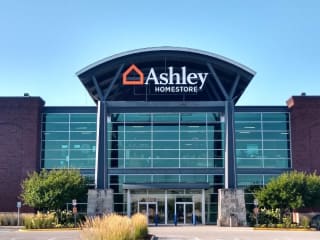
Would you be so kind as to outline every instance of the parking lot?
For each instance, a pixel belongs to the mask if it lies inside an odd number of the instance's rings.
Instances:
[[[149,233],[155,235],[155,240],[320,240],[320,231],[292,231],[270,230],[255,230],[251,228],[234,228],[210,226],[180,226],[176,227],[170,226],[164,227],[149,227]],[[0,240],[80,240],[80,231],[76,230],[67,231],[65,230],[39,231],[21,231],[17,228],[0,227]]]

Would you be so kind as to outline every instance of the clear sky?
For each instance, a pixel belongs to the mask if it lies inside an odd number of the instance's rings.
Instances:
[[[285,101],[292,95],[300,95],[303,91],[308,95],[320,95],[320,0],[269,0],[265,1],[249,0],[122,0],[0,0],[0,96],[21,96],[26,92],[33,96],[41,96],[46,102],[47,106],[87,106],[95,105],[74,73],[94,62],[117,53],[138,48],[161,46],[171,46],[195,48],[219,54],[243,64],[257,72],[243,96],[237,105],[285,105]]]

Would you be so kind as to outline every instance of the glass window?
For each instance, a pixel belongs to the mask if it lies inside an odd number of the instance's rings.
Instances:
[[[180,133],[181,137],[181,140],[205,140],[206,138],[206,132],[202,131],[201,132],[197,131],[190,131],[188,132],[182,132]]]
[[[207,159],[203,159],[197,158],[199,159],[181,159],[181,167],[205,167],[203,168],[207,167]]]
[[[45,140],[68,140],[69,138],[69,132],[43,132],[43,134],[42,139]]]
[[[89,158],[93,159],[95,158],[96,152],[91,150],[70,150],[70,159],[84,159]]]
[[[43,167],[47,169],[54,169],[67,168],[68,166],[68,162],[65,160],[45,160],[43,163]]]
[[[97,115],[95,114],[72,114],[74,113],[70,114],[70,121],[73,122],[79,122],[83,123],[87,122],[91,122],[95,123],[97,119]]]
[[[181,141],[180,144],[181,149],[205,149],[203,150],[207,149],[207,145],[208,145],[207,141],[197,141],[189,140],[187,141]]]
[[[45,114],[43,114],[43,122],[69,122],[69,114],[49,113]]]
[[[236,139],[239,140],[260,140],[262,138],[261,133],[262,132],[258,132],[244,131],[236,131]]]
[[[131,113],[133,114],[129,113],[131,114],[125,114],[125,121],[128,122],[137,122],[146,123],[151,122],[151,114],[147,113]]]
[[[69,165],[70,168],[89,168],[91,169],[95,167],[95,161],[93,160],[70,160]]]
[[[125,128],[126,131],[140,132],[144,132],[148,131],[148,133],[151,129],[151,126],[149,125],[142,125],[137,124],[133,125],[126,125]]]
[[[262,113],[262,120],[265,121],[288,121],[289,117],[288,113]]]
[[[69,123],[55,123],[47,122],[43,124],[43,128],[42,131],[69,131]]]
[[[260,122],[261,120],[261,113],[249,112],[236,112],[235,115],[235,119],[236,123],[238,121],[244,121],[249,122],[256,121]]]
[[[277,159],[265,159],[264,164],[265,162],[265,167],[268,168],[290,168],[290,160],[286,158],[279,158]]]
[[[147,140],[151,139],[151,132],[125,132],[125,139],[128,140]]]
[[[264,150],[263,153],[265,158],[288,158],[288,150]]]
[[[129,184],[130,183],[134,184],[139,183],[151,183],[151,175],[126,175],[125,178],[125,183]]]
[[[42,152],[42,155],[44,159],[67,159],[68,154],[68,150],[46,150]]]
[[[70,144],[70,149],[87,150],[95,150],[96,148],[96,142],[94,141],[71,141]]]
[[[205,124],[206,120],[206,113],[181,113],[181,123],[185,123],[200,122],[204,122]]]
[[[247,149],[237,149],[236,152],[236,156],[239,158],[261,158],[262,156],[262,151],[259,149],[258,149],[256,145],[252,144],[251,147],[249,144]]]
[[[153,150],[153,157],[156,158],[179,158],[179,150],[173,150],[169,149],[167,150]]]
[[[237,167],[240,168],[259,168],[263,167],[263,162],[262,158],[241,158],[237,157]]]
[[[96,140],[96,132],[70,132],[70,140]]]
[[[179,140],[179,132],[153,132],[153,139],[156,140]]]
[[[141,150],[131,149],[127,149],[125,150],[126,158],[151,158],[151,150]]]
[[[96,131],[96,123],[70,123],[70,131]]]
[[[284,132],[286,131],[282,132],[263,132],[263,138],[267,140],[289,140],[289,136],[288,132]]]
[[[150,149],[151,147],[151,142],[149,141],[125,141],[125,148],[128,149]],[[118,148],[124,148],[120,146],[122,145],[119,145]]]
[[[273,130],[280,131],[285,131],[285,132],[289,129],[288,122],[263,122],[263,130],[270,130],[275,131]]]
[[[153,141],[153,149],[179,149],[179,142],[177,141]]]
[[[202,150],[181,150],[180,152],[181,158],[188,158],[195,159],[202,158],[206,158],[207,154],[207,152]]]
[[[151,160],[149,159],[126,159],[126,163],[125,161],[126,167],[131,168],[144,168],[151,167]]]
[[[168,168],[178,168],[179,166],[179,159],[154,159],[153,163],[153,167]]]
[[[178,123],[179,121],[179,114],[175,113],[154,113],[153,116],[153,121],[156,123],[162,123],[160,122],[169,123]]]
[[[207,181],[207,175],[181,175],[180,179],[182,179],[179,181],[183,182],[190,183],[206,183]]]
[[[236,141],[236,149],[262,149],[262,141]]]
[[[263,142],[264,146],[264,149],[290,149],[290,145],[288,141],[265,141]]]
[[[261,130],[261,123],[259,122],[236,122],[235,125],[235,129],[238,131],[254,131]]]
[[[156,183],[178,183],[179,181],[179,176],[177,175],[154,175],[153,178],[153,182]]]
[[[263,185],[263,175],[249,174],[238,174],[237,177],[237,184],[240,188],[242,186],[259,185]]]
[[[58,149],[56,150],[63,149],[68,149],[69,147],[69,142],[67,141],[43,141],[42,144],[42,149],[47,150]]]

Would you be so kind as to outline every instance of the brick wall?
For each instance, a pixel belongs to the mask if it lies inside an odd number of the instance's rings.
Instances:
[[[291,114],[291,129],[292,151],[292,156],[293,168],[300,171],[312,172],[317,171],[320,175],[320,96],[294,96],[288,100],[287,104]]]
[[[28,173],[39,169],[40,165],[40,138],[41,128],[40,123],[41,111],[44,101],[38,97],[0,97],[0,184],[0,212],[4,212],[17,211],[16,202],[20,201],[19,196],[21,192],[21,183]],[[31,210],[23,206],[22,211]]]

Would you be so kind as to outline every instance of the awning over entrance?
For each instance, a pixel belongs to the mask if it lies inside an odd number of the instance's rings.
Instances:
[[[103,59],[84,68],[76,73],[94,101],[194,101],[221,101],[232,100],[235,104],[245,90],[248,85],[255,74],[255,72],[247,67],[234,61],[212,53],[194,49],[173,47],[159,47],[155,48],[147,48],[130,51],[122,53]]]
[[[209,189],[210,185],[207,183],[154,183],[150,184],[123,184],[123,189],[133,190],[142,189]]]

